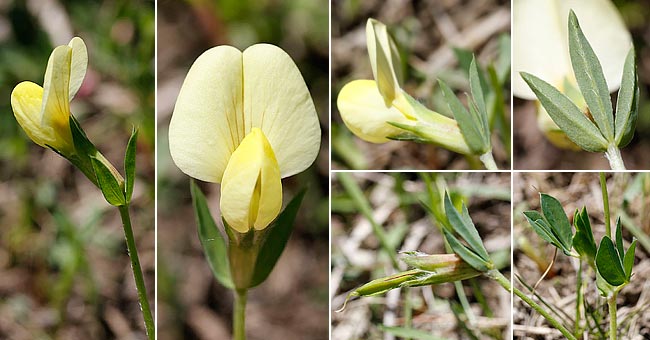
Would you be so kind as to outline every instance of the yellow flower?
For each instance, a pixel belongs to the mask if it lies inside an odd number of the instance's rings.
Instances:
[[[252,229],[262,230],[279,214],[282,200],[281,179],[303,171],[312,164],[318,153],[320,145],[320,126],[313,102],[300,72],[289,56],[280,48],[267,44],[256,44],[242,52],[232,46],[217,46],[203,53],[194,63],[189,71],[179,94],[169,128],[170,151],[175,164],[187,175],[208,182],[221,183],[221,208],[225,221],[236,231],[244,233]]]
[[[82,39],[76,37],[71,40],[69,44],[56,47],[50,56],[46,70],[43,87],[28,81],[22,82],[15,87],[11,95],[11,104],[16,119],[28,136],[36,143],[44,147],[52,147],[64,155],[72,155],[75,151],[69,124],[70,108],[69,104],[79,89],[85,76],[88,58],[86,47]]]

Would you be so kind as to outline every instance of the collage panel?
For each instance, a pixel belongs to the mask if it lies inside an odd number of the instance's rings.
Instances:
[[[649,133],[650,129],[650,105],[646,99],[650,84],[648,56],[650,52],[650,27],[647,23],[650,12],[647,2],[635,0],[611,1],[607,0],[579,1],[513,0],[513,73],[512,87],[514,99],[513,108],[514,131],[513,136],[514,168],[525,170],[579,170],[584,169],[601,170],[650,169],[650,158],[644,156],[650,151]]]
[[[331,31],[332,169],[350,170],[377,169],[510,169],[510,55],[510,1],[494,0],[460,1],[331,1]]]
[[[328,175],[328,8],[317,1],[237,1],[166,1],[158,3],[158,266],[159,307],[158,318],[159,339],[328,339]]]
[[[515,295],[519,291],[522,298],[514,298],[513,329],[515,338],[574,339],[644,339],[650,336],[648,303],[650,271],[648,264],[648,251],[650,244],[648,225],[650,194],[650,173],[586,173],[576,172],[540,173],[515,173],[513,178],[514,230],[514,258],[513,266]]]
[[[151,1],[3,1],[0,5],[0,203],[0,339],[22,340],[43,339],[145,339],[154,332],[155,290],[155,158],[154,5]]]
[[[332,340],[357,339],[488,339],[511,339],[510,248],[511,182],[509,173],[493,173],[335,172],[332,177],[332,233],[331,276]]]

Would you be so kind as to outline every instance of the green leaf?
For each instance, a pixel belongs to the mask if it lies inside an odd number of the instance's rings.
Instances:
[[[267,237],[260,250],[255,266],[255,270],[250,288],[257,286],[265,280],[273,269],[284,249],[294,227],[294,221],[303,198],[307,189],[303,189],[292,199],[284,210],[279,215],[276,220],[271,226],[267,227],[268,232]]]
[[[113,174],[103,162],[94,157],[90,157],[91,161],[97,180],[98,185],[108,203],[114,206],[122,206],[126,204],[126,199],[122,188]]]
[[[604,236],[599,246],[596,256],[596,264],[598,271],[605,281],[614,286],[619,286],[625,282],[626,276],[617,252],[611,240],[608,236]]]
[[[483,272],[488,271],[488,264],[489,262],[483,259],[477,254],[462,244],[452,233],[445,229],[442,230],[450,246],[454,252],[473,268],[479,271]]]
[[[562,250],[562,251],[566,253],[570,250],[565,250],[561,242],[553,232],[551,227],[541,214],[535,211],[525,211],[524,214],[534,231],[544,240]]]
[[[489,147],[490,143],[490,131],[488,121],[488,117],[484,95],[484,92],[479,75],[480,75],[478,64],[474,56],[470,65],[469,72],[469,80],[472,99],[470,102],[470,108],[472,108],[472,102],[476,105],[477,113],[476,120],[480,121],[479,131],[483,139],[483,144]]]
[[[621,148],[627,145],[631,140],[634,134],[638,115],[638,106],[639,90],[635,59],[635,53],[634,48],[631,48],[626,58],[623,71],[621,86],[618,93],[617,100],[615,123],[615,141],[617,146]]]
[[[480,132],[482,126],[482,122],[476,120],[475,116],[471,114],[462,104],[450,88],[440,79],[439,82],[443,95],[448,106],[458,124],[464,139],[472,152],[479,155],[483,154],[489,150],[489,147],[485,144]]]
[[[593,264],[597,249],[593,236],[593,234],[587,212],[586,207],[581,211],[576,210],[574,217],[574,223],[576,230],[576,232],[573,238],[573,246],[580,255],[587,258],[592,266]]]
[[[207,261],[216,279],[226,288],[233,289],[234,285],[232,281],[229,265],[227,245],[224,238],[220,232],[210,212],[204,195],[194,180],[191,180],[190,185],[193,206],[198,228],[198,235]]]
[[[134,127],[131,136],[128,142],[125,154],[124,164],[125,174],[125,187],[126,203],[131,201],[134,185],[135,176],[136,160],[136,148],[138,132]]]
[[[540,193],[540,197],[542,213],[550,225],[553,232],[558,239],[562,244],[563,248],[567,250],[571,250],[572,234],[571,226],[562,206],[558,200],[548,194]]]
[[[630,246],[625,254],[623,263],[626,276],[626,280],[629,281],[631,277],[632,273],[633,265],[634,267],[635,252],[637,241],[638,240],[634,239],[633,240]]]
[[[595,122],[605,139],[609,141],[614,141],[614,123],[613,118],[612,105],[608,88],[601,65],[594,51],[581,30],[578,20],[572,9],[569,14],[568,30],[569,32],[569,49],[571,61],[577,82],[593,117]]]
[[[566,134],[570,139],[584,150],[594,152],[603,152],[607,150],[608,143],[599,130],[571,100],[551,85],[533,75],[523,72],[520,74],[536,95],[542,105],[552,119]]]
[[[457,233],[467,242],[471,249],[485,261],[489,261],[489,256],[484,246],[480,236],[476,228],[469,217],[464,202],[462,205],[463,216],[456,210],[447,192],[445,193],[444,202],[444,209],[450,224]]]

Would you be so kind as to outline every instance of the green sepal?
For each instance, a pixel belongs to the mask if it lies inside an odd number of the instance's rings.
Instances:
[[[596,256],[596,266],[598,271],[605,281],[614,286],[619,286],[626,282],[626,276],[618,253],[614,245],[609,236],[604,236],[598,248]]]
[[[608,143],[599,130],[571,100],[554,87],[543,80],[529,73],[521,72],[521,76],[535,94],[542,105],[552,119],[569,138],[584,150],[592,152],[603,152],[607,150]]]
[[[568,26],[569,46],[570,57],[576,79],[581,92],[590,110],[592,116],[595,122],[605,139],[610,142],[614,141],[614,124],[611,99],[603,71],[600,63],[596,55],[581,29],[575,13],[571,10],[569,14]]]
[[[476,253],[467,247],[462,244],[452,233],[445,229],[442,230],[452,250],[473,268],[479,271],[484,272],[490,269],[488,266],[489,262],[483,259]]]
[[[226,288],[233,289],[234,285],[231,277],[227,245],[223,236],[220,232],[210,212],[204,195],[194,180],[190,180],[190,188],[194,212],[197,224],[198,234],[203,250],[205,256],[215,278]]]
[[[550,224],[551,229],[562,245],[563,250],[570,251],[572,244],[572,230],[568,219],[560,202],[555,198],[547,194],[540,193],[540,199],[542,212],[546,220]]]
[[[618,94],[617,99],[615,123],[615,139],[616,145],[620,148],[625,147],[631,140],[634,135],[638,116],[639,96],[638,78],[637,74],[635,58],[635,49],[631,48],[626,58],[624,66],[621,84]]]
[[[97,152],[97,150],[93,143],[88,140],[87,136],[74,116],[70,114],[69,119],[69,123],[74,144],[77,154],[81,156],[89,157],[94,156]]]
[[[462,135],[470,149],[474,154],[481,155],[489,150],[489,146],[485,145],[483,137],[481,135],[482,123],[477,120],[476,116],[472,114],[467,110],[449,87],[441,79],[439,82],[444,98],[458,125]]]
[[[125,194],[127,203],[131,201],[134,185],[135,178],[136,160],[136,146],[137,142],[138,130],[134,128],[132,131],[132,133],[127,145],[124,162],[125,178]]]
[[[448,193],[445,193],[444,202],[444,207],[448,220],[454,231],[460,235],[468,244],[471,250],[479,256],[484,261],[489,261],[489,256],[485,248],[477,230],[470,218],[465,205],[462,202],[462,215],[458,212],[451,201]]]
[[[582,211],[576,210],[574,217],[574,224],[576,231],[572,241],[573,246],[582,257],[587,259],[590,265],[594,266],[595,257],[597,249],[595,242],[586,207],[583,207]]]
[[[302,201],[306,193],[306,189],[302,189],[288,204],[284,210],[279,214],[277,218],[265,231],[267,233],[266,238],[259,252],[255,265],[255,269],[250,287],[251,288],[261,284],[268,276],[276,264],[283,251],[290,236],[293,230],[295,218]]]
[[[100,160],[93,156],[90,158],[95,175],[97,179],[97,184],[104,196],[104,197],[108,203],[114,206],[122,206],[127,204],[124,192],[118,181],[108,167]]]
[[[633,240],[630,246],[624,256],[623,265],[626,277],[626,280],[629,281],[631,277],[632,273],[633,265],[634,267],[635,252],[637,241],[638,240],[634,239]]]

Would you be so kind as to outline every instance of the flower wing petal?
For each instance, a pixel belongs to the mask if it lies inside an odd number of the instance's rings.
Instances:
[[[230,157],[245,135],[243,122],[242,101],[243,84],[242,53],[236,48],[224,45],[209,49],[196,59],[188,73],[178,96],[169,128],[169,146],[174,163],[187,175],[204,181],[220,183]]]
[[[374,143],[382,143],[390,141],[387,137],[399,135],[405,131],[386,123],[391,122],[406,124],[412,123],[399,110],[394,107],[386,107],[383,99],[374,81],[368,80],[355,80],[345,85],[339,93],[337,101],[337,107],[346,126],[357,136],[366,141]]]
[[[316,157],[320,148],[321,133],[318,116],[308,89],[299,70],[289,55],[277,46],[266,44],[257,44],[248,48],[243,52],[244,106],[244,124],[246,133],[254,127],[259,127],[268,139],[277,159],[282,177],[287,177],[303,171],[311,165]]]
[[[43,88],[32,82],[25,81],[18,84],[13,90],[11,96],[11,103],[15,118],[28,136],[37,144],[44,147],[48,144],[50,145],[53,141],[52,132],[52,128],[41,128],[41,108],[43,93]]]
[[[71,64],[70,71],[69,94],[70,100],[74,98],[82,84],[86,73],[88,61],[88,55],[85,43],[80,37],[74,37],[69,43],[68,45],[72,50]]]

